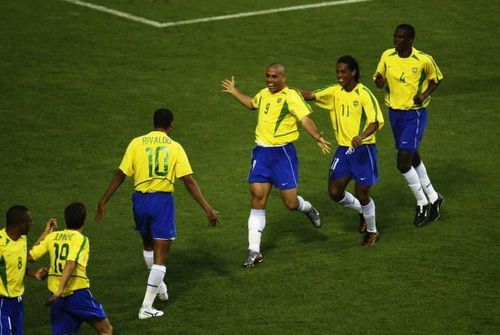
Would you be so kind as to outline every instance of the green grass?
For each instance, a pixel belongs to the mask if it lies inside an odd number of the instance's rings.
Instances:
[[[500,334],[499,216],[496,196],[500,188],[498,146],[499,103],[498,8],[492,1],[441,0],[404,2],[389,0],[158,29],[60,1],[17,0],[0,2],[0,111],[1,175],[0,207],[3,212],[15,202],[31,207],[36,223],[30,238],[34,241],[46,219],[55,215],[63,226],[62,209],[74,199],[87,203],[91,217],[85,230],[91,241],[91,259],[88,269],[93,293],[104,305],[118,334]],[[326,190],[326,177],[330,157],[322,156],[310,138],[303,135],[298,142],[302,195],[313,202],[323,215],[324,227],[314,230],[302,215],[286,211],[276,191],[271,194],[262,249],[267,261],[250,271],[240,267],[245,255],[249,198],[246,179],[256,117],[220,91],[220,80],[234,74],[239,87],[251,96],[264,86],[264,67],[275,60],[287,64],[289,85],[313,90],[335,81],[334,63],[339,56],[350,53],[360,60],[362,81],[381,98],[370,79],[382,51],[392,46],[393,28],[401,22],[411,22],[417,29],[416,47],[434,56],[446,78],[433,96],[429,123],[421,152],[434,185],[446,198],[441,220],[421,230],[411,224],[414,200],[395,167],[395,152],[389,124],[378,135],[380,182],[373,189],[381,240],[373,249],[360,248],[355,214],[329,201]],[[173,137],[184,145],[206,198],[220,211],[222,226],[209,231],[202,212],[179,183],[176,193],[178,236],[170,255],[167,280],[172,301],[157,305],[167,313],[160,319],[139,321],[136,314],[143,297],[147,275],[143,262],[140,239],[133,229],[130,201],[131,183],[127,182],[108,204],[106,220],[99,225],[92,222],[94,208],[114,172],[130,139],[150,130],[152,112],[163,105],[174,110],[176,118]],[[96,3],[163,22],[295,5],[307,2],[298,0],[254,1],[164,1],[96,1]],[[26,279],[26,334],[50,334],[49,312],[41,303],[48,294],[45,284]],[[313,116],[320,128],[331,136],[328,114],[317,109]],[[93,334],[92,329],[85,324],[80,334]]]

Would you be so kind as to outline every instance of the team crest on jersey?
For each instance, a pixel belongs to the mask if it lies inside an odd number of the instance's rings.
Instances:
[[[277,103],[281,103],[282,99],[283,98],[278,98]]]
[[[413,73],[417,73],[418,69],[417,67],[413,67],[412,70]]]
[[[357,100],[354,100],[353,102],[353,106],[356,107],[358,107],[359,103]]]

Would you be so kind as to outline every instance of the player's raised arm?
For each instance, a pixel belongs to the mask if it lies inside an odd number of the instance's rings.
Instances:
[[[231,79],[224,79],[221,83],[222,88],[222,92],[228,93],[230,94],[238,101],[243,105],[249,109],[255,109],[255,108],[252,103],[252,99],[251,97],[244,94],[236,88],[235,84],[234,76],[232,76]]]
[[[301,89],[297,89],[306,101],[315,101],[316,99],[315,93],[311,91],[306,91]]]

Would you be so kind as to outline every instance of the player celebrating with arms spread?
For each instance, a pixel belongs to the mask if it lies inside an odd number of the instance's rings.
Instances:
[[[385,87],[385,102],[389,109],[389,116],[397,150],[397,168],[403,175],[416,199],[417,203],[414,224],[418,227],[438,219],[440,215],[440,208],[444,200],[442,196],[435,191],[422,161],[418,150],[427,122],[427,107],[430,101],[430,95],[438,86],[443,77],[442,73],[431,56],[413,48],[415,33],[414,28],[408,24],[397,25],[394,35],[394,43],[395,47],[384,51],[377,67],[374,77],[377,87],[381,88]]]
[[[377,157],[375,132],[383,127],[384,119],[378,103],[370,90],[359,82],[360,72],[358,62],[351,56],[343,56],[338,59],[336,67],[338,84],[313,92],[301,91],[306,100],[315,100],[317,105],[330,111],[333,130],[339,146],[336,151],[330,167],[328,188],[331,199],[346,207],[356,210],[360,215],[360,221],[359,232],[364,234],[362,245],[369,246],[375,244],[379,237],[376,225],[375,214],[375,203],[369,195],[370,186],[378,181]],[[349,192],[345,190],[352,178],[355,182],[355,197]]]
[[[266,223],[265,210],[269,194],[273,185],[280,189],[282,198],[286,207],[291,210],[297,210],[305,213],[314,226],[319,228],[321,224],[320,216],[317,210],[307,201],[297,194],[298,180],[298,160],[293,142],[299,138],[297,123],[300,122],[302,126],[315,140],[323,153],[330,152],[330,145],[318,131],[312,119],[308,116],[311,112],[310,108],[304,101],[299,92],[286,86],[285,66],[278,64],[272,64],[266,68],[266,80],[267,88],[261,90],[253,99],[239,91],[235,85],[234,77],[222,81],[223,92],[229,93],[244,106],[252,110],[258,109],[258,123],[256,129],[256,145],[252,152],[251,166],[248,179],[252,198],[250,215],[248,221],[248,239],[249,243],[248,254],[243,266],[250,267],[263,261],[263,257],[260,251],[261,236]]]

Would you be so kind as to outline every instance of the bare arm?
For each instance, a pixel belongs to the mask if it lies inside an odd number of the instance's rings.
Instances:
[[[52,305],[63,293],[66,285],[76,265],[75,261],[73,261],[67,260],[61,276],[60,281],[59,289],[57,292],[53,293],[53,295],[45,301],[45,305],[48,306]]]
[[[189,192],[193,198],[202,208],[205,212],[209,222],[209,226],[216,226],[219,222],[218,218],[217,213],[208,203],[202,194],[201,190],[195,180],[191,174],[180,178],[183,182],[186,188]]]
[[[362,143],[364,139],[374,133],[379,127],[379,123],[377,122],[372,122],[374,123],[370,123],[362,133],[354,137],[351,142],[352,146],[355,148],[359,147]]]
[[[386,82],[382,74],[378,73],[377,73],[374,81],[375,81],[376,86],[379,88],[383,88],[385,86]]]
[[[302,89],[298,89],[298,90],[306,101],[312,101],[316,100],[316,97],[314,92],[301,90]]]
[[[108,201],[114,193],[121,185],[124,181],[126,177],[125,173],[119,169],[118,169],[115,174],[112,180],[104,194],[98,204],[95,219],[96,222],[100,222],[105,214],[105,207]]]
[[[47,222],[45,228],[41,234],[33,245],[37,245],[38,244],[49,234],[57,227],[57,220],[54,218],[50,218]]]
[[[48,269],[45,267],[43,267],[37,270],[29,268],[26,268],[26,275],[27,275],[38,280],[42,280],[45,279],[48,274]]]
[[[317,143],[321,150],[322,150],[323,154],[330,153],[330,147],[331,143],[327,141],[323,138],[323,134],[319,132],[318,131],[314,122],[310,117],[306,116],[300,120],[300,121],[303,127],[309,134]]]
[[[223,87],[222,92],[225,92],[230,94],[238,101],[243,105],[249,109],[255,109],[255,108],[252,103],[252,98],[244,94],[236,88],[235,83],[234,76],[232,76],[231,79],[224,79],[221,83],[222,89]]]
[[[435,82],[436,81],[431,81],[430,80],[429,85],[425,91],[420,94],[415,95],[413,99],[415,104],[420,105],[426,100],[435,89],[439,86],[440,82],[441,81]]]

